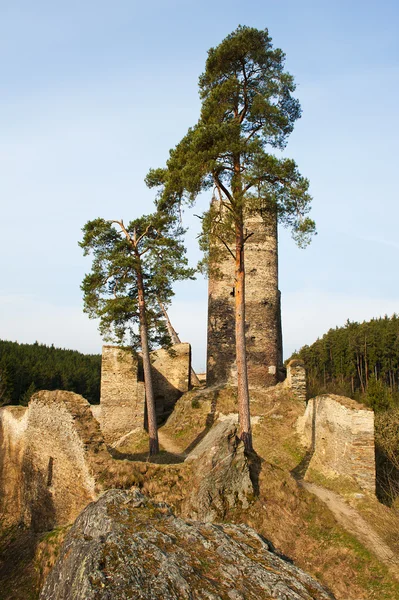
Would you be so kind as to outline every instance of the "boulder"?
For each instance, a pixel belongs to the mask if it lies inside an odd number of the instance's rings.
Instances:
[[[248,461],[244,451],[244,446],[237,436],[238,430],[237,415],[229,415],[215,425],[201,442],[186,458],[186,462],[193,462],[192,475],[190,482],[190,493],[183,504],[182,511],[185,516],[207,522],[223,520],[229,510],[235,508],[246,509],[249,505],[249,500],[253,497],[254,491]]]
[[[333,598],[322,586],[302,571],[276,554],[269,543],[248,526],[227,524],[219,525],[185,521],[174,516],[166,504],[156,504],[148,500],[136,488],[129,491],[109,490],[96,502],[85,508],[66,537],[58,559],[41,592],[40,600],[125,600],[129,599],[152,600],[223,600],[258,600],[262,599],[297,600],[327,600]]]

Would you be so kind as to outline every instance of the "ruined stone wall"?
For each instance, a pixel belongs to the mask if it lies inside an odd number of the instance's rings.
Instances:
[[[372,410],[348,398],[335,395],[323,395],[309,400],[304,416],[298,420],[297,430],[304,444],[309,450],[311,456],[308,468],[317,471],[329,478],[344,477],[349,477],[355,480],[360,487],[375,494],[375,459],[374,436],[374,414]]]
[[[0,409],[0,514],[9,522],[23,522],[28,526],[42,530],[49,529],[72,522],[83,508],[97,497],[95,479],[109,457],[98,424],[92,416],[89,403],[82,397],[71,392],[59,391],[42,391],[33,395],[28,408],[6,407]]]
[[[190,389],[191,364],[191,348],[189,343],[180,343],[174,345],[168,349],[160,349],[150,353],[152,372],[154,393],[157,415],[163,420],[171,413],[176,402],[182,395]]]
[[[284,387],[290,388],[297,398],[301,400],[305,403],[307,396],[307,389],[306,372],[304,362],[300,360],[294,359],[289,362],[287,366],[287,373],[286,378],[284,382]]]
[[[134,429],[143,427],[145,412],[145,403],[144,384],[139,379],[139,357],[129,350],[114,346],[103,346],[102,355],[101,380],[101,403],[100,424],[104,438],[108,443],[112,443]]]
[[[22,513],[23,499],[22,468],[25,445],[25,439],[24,437],[28,422],[27,407],[14,406],[0,408],[0,521],[11,522],[19,522]]]
[[[145,390],[142,375],[141,356],[131,354],[131,350],[113,346],[104,346],[102,358],[101,387],[101,397],[99,418],[102,432],[107,443],[113,444],[129,433],[143,428],[145,423]],[[171,412],[177,399],[190,388],[191,356],[191,346],[186,343],[172,345],[170,349],[161,349],[150,353],[153,381],[154,396],[158,421],[162,422]]]
[[[277,216],[272,214],[263,219],[258,215],[252,215],[246,219],[246,229],[254,234],[245,243],[246,295],[246,336],[249,383],[251,387],[263,387],[277,384],[278,378],[278,370],[282,363],[282,344],[280,294],[278,288]],[[226,251],[224,260],[219,263],[220,277],[211,275],[209,280],[208,301],[207,381],[208,386],[219,383],[236,381],[235,348],[234,285],[234,260]]]

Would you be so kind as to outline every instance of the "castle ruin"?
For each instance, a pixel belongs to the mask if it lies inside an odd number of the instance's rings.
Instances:
[[[373,410],[349,398],[329,394],[316,397],[309,400],[304,415],[298,421],[297,430],[304,445],[309,449],[310,460],[307,468],[322,474],[328,478],[346,477],[352,479],[362,488],[374,494],[376,470],[375,462],[374,427],[374,414]]]
[[[274,213],[268,213],[264,219],[258,213],[247,216],[245,224],[248,231],[252,233],[245,245],[246,295],[246,339],[249,387],[268,387],[276,384],[279,379],[279,372],[283,363],[280,294],[278,287],[278,252],[277,219]],[[218,264],[218,273],[211,273],[209,278],[208,299],[207,375],[207,385],[222,383],[236,383],[235,348],[234,279],[234,261],[226,250],[224,257]]]
[[[145,391],[141,356],[130,349],[114,346],[103,346],[101,377],[101,400],[100,409],[96,415],[101,425],[101,429],[107,443],[113,443],[135,430],[141,430],[145,426],[146,420]],[[159,349],[150,353],[155,403],[158,423],[163,423],[172,411],[175,404],[182,394],[190,389],[191,383],[191,346],[186,343],[180,343],[165,349]]]

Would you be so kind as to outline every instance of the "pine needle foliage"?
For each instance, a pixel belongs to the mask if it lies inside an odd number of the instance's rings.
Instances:
[[[240,26],[216,47],[209,50],[204,73],[198,78],[202,107],[199,120],[170,153],[166,168],[149,170],[146,180],[148,186],[159,188],[158,206],[177,214],[183,203],[193,204],[198,194],[207,190],[212,191],[215,200],[202,218],[203,228],[201,243],[206,255],[201,267],[208,271],[217,261],[217,253],[209,253],[213,240],[235,259],[236,349],[241,436],[248,450],[252,449],[245,343],[245,270],[244,247],[252,232],[246,229],[246,217],[252,213],[260,214],[265,220],[272,218],[289,227],[296,242],[303,247],[307,245],[315,231],[315,224],[308,216],[311,198],[308,192],[309,182],[299,172],[294,160],[276,157],[273,151],[284,149],[295,122],[301,115],[300,103],[292,95],[295,89],[293,77],[284,70],[284,53],[279,49],[274,49],[268,31],[244,26]]]
[[[159,452],[155,407],[149,351],[151,346],[170,344],[167,325],[159,303],[168,305],[173,295],[172,285],[174,281],[194,277],[194,270],[189,268],[182,239],[184,232],[176,218],[164,212],[158,211],[133,220],[126,227],[122,220],[107,221],[100,218],[87,222],[83,229],[84,236],[80,245],[86,254],[93,254],[92,271],[85,276],[81,287],[84,294],[84,309],[91,318],[100,318],[99,330],[105,339],[123,344],[129,335],[132,349],[142,351],[150,448],[150,455]]]
[[[100,319],[99,330],[105,340],[122,345],[129,341],[129,345],[135,350],[141,350],[141,342],[138,330],[140,315],[139,311],[137,273],[141,270],[146,302],[146,319],[150,349],[171,344],[164,316],[159,305],[159,301],[168,306],[174,294],[172,286],[175,281],[194,277],[195,270],[188,267],[188,263],[182,238],[184,231],[175,218],[157,212],[131,221],[125,228],[123,221],[108,221],[100,218],[87,222],[83,229],[83,240],[78,244],[84,249],[84,255],[92,255],[93,259],[91,272],[85,276],[81,288],[84,295],[84,311],[93,319]],[[137,245],[137,252],[124,233],[123,228]]]

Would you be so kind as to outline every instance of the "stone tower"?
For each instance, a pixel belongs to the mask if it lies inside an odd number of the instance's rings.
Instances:
[[[250,387],[264,387],[275,385],[278,380],[278,371],[282,364],[282,342],[280,296],[278,288],[278,258],[277,219],[275,214],[271,213],[264,219],[258,214],[249,216],[245,223],[247,231],[253,233],[245,245],[246,295],[246,337],[249,383]],[[227,382],[235,383],[236,378],[235,351],[234,286],[234,261],[226,250],[225,257],[219,264],[220,273],[218,277],[211,275],[209,279],[208,300],[207,380],[208,385]]]

